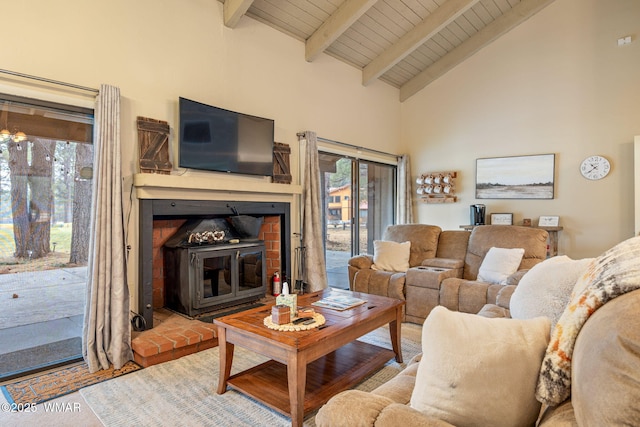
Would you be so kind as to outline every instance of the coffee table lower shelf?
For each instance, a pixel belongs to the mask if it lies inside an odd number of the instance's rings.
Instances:
[[[332,396],[357,384],[371,373],[378,369],[395,356],[394,351],[359,341],[354,341],[310,363],[307,367],[304,407],[304,414],[306,415],[326,403]],[[284,364],[271,360],[262,364],[232,376],[228,380],[227,385],[261,402],[286,416],[291,416],[290,400],[288,390],[287,368]]]

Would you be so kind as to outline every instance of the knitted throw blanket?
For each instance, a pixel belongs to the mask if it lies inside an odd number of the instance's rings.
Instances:
[[[590,316],[600,307],[615,297],[640,288],[640,236],[626,240],[610,249],[594,260],[586,271],[578,280],[573,291],[570,301],[554,329],[542,363],[536,390],[537,400],[550,406],[556,406],[568,398],[571,391],[571,362],[575,342],[581,328]]]

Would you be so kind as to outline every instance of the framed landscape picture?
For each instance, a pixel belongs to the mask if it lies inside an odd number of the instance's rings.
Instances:
[[[554,199],[554,182],[555,154],[544,154],[542,155],[535,155],[489,158],[481,158],[476,160],[476,199]]]

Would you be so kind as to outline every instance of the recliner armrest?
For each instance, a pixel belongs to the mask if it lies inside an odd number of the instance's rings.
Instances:
[[[370,255],[358,255],[349,259],[348,263],[349,265],[359,269],[370,269],[373,264],[373,257]]]
[[[495,304],[502,308],[509,310],[510,306],[510,300],[512,295],[516,288],[516,285],[506,285],[497,293]]]
[[[512,285],[514,286],[518,284],[524,275],[525,274],[530,270],[528,269],[521,269],[523,270],[519,270],[512,274],[507,278],[506,283],[508,285]]]
[[[422,261],[421,265],[423,266],[439,268],[456,269],[460,268],[460,269],[464,267],[464,260],[459,259],[439,258],[430,258]]]

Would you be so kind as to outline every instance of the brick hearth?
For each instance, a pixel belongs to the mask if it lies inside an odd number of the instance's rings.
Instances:
[[[146,367],[172,360],[200,351],[217,346],[218,342],[216,327],[212,324],[190,319],[166,309],[162,308],[153,311],[154,329],[138,332],[132,332],[132,347],[135,361],[142,366]]]
[[[191,319],[183,315],[164,308],[153,311],[154,329],[138,332],[132,332],[132,347],[135,362],[145,367],[172,360],[200,351],[218,346],[217,329],[212,323],[206,323],[196,319]],[[273,303],[275,297],[268,295],[259,301],[264,304]]]

